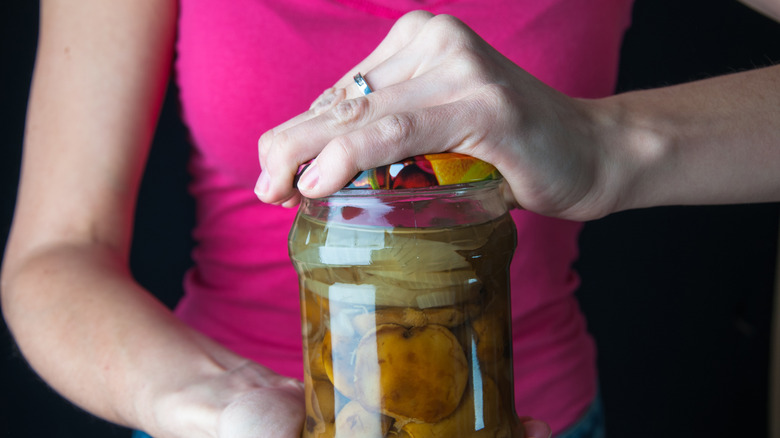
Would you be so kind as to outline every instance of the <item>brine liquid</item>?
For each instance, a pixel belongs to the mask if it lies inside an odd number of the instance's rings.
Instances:
[[[449,437],[502,437],[519,436],[512,395],[511,337],[507,270],[515,245],[515,227],[508,214],[487,223],[460,227],[416,229],[348,226],[319,222],[302,215],[296,221],[289,249],[300,278],[303,321],[307,418],[303,430],[303,437]]]

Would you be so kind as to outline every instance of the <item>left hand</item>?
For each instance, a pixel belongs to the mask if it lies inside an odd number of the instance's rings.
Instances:
[[[501,55],[460,21],[450,16],[436,16],[423,12],[413,12],[401,18],[374,52],[322,95],[308,111],[263,134],[259,141],[259,155],[263,171],[256,187],[257,196],[265,202],[294,207],[301,197],[293,186],[293,177],[300,164],[317,157],[298,183],[300,193],[308,197],[328,196],[343,187],[357,172],[415,155],[449,151],[470,155],[495,165],[507,180],[513,202],[535,212],[574,219],[588,219],[609,213],[611,193],[606,193],[601,175],[610,159],[597,145],[592,102],[570,98],[550,88]],[[352,78],[359,70],[375,91],[367,96],[360,96]]]

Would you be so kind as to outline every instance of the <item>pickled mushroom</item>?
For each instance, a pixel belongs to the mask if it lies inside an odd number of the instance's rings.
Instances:
[[[355,368],[355,387],[356,397],[366,408],[378,410],[396,418],[434,423],[451,414],[460,403],[469,377],[469,368],[464,351],[455,336],[445,327],[431,324],[421,327],[408,328],[395,324],[384,324],[363,336],[357,348]]]
[[[411,422],[404,425],[399,436],[405,436],[411,438],[449,438],[459,436],[494,438],[504,437],[508,438],[512,434],[503,426],[516,424],[514,411],[508,408],[512,404],[506,405],[501,403],[499,391],[494,382],[482,373],[480,381],[476,384],[471,380],[464,394],[462,402],[452,414],[436,423],[427,423]],[[502,418],[505,414],[512,417],[510,419]],[[478,391],[479,396],[475,398],[475,390]]]

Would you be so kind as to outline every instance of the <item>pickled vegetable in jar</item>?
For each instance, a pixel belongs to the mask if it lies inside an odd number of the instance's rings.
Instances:
[[[503,179],[491,165],[460,154],[436,154],[416,157],[359,174],[346,188],[327,198],[303,200],[289,238],[289,253],[299,276],[304,350],[306,414],[302,437],[409,437],[413,438],[522,437],[522,432],[514,409],[508,268],[516,245],[516,230],[500,191]]]

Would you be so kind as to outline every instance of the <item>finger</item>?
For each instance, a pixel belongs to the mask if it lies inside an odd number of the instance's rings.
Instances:
[[[262,174],[255,191],[259,198],[268,203],[280,203],[291,197],[294,190],[292,180],[299,166],[316,156],[336,138],[352,136],[359,138],[361,134],[356,132],[376,122],[389,114],[398,114],[410,109],[420,108],[438,104],[442,96],[453,96],[463,92],[457,88],[455,80],[434,80],[433,75],[425,75],[363,97],[342,101],[326,113],[279,132],[265,134],[260,140]],[[371,130],[363,132],[364,136],[355,147],[365,147],[377,135]],[[373,127],[387,134],[393,133],[392,126],[379,125]],[[348,180],[352,175],[343,179],[343,172],[354,168],[335,169],[340,173],[336,180]],[[389,140],[385,140],[384,144],[396,149]],[[311,166],[307,173],[314,175]],[[392,118],[384,123],[393,123]],[[341,166],[334,161],[333,165]]]
[[[333,106],[339,100],[334,100],[332,95],[337,94],[343,99],[342,93],[346,93],[346,98],[354,98],[364,95],[355,87],[354,76],[358,73],[372,70],[375,66],[384,62],[406,47],[413,40],[417,37],[420,30],[434,15],[426,11],[413,11],[400,18],[393,26],[387,35],[372,53],[345,74],[330,88],[326,90],[314,101],[310,107],[314,115],[320,114]],[[396,82],[384,81],[380,80],[373,84],[375,88],[384,87]],[[282,125],[279,129],[285,129]]]
[[[258,156],[260,164],[261,174],[255,186],[254,190],[257,196],[262,200],[273,203],[286,203],[295,195],[291,193],[284,193],[279,196],[275,196],[272,200],[265,196],[271,180],[270,173],[267,168],[267,157],[274,144],[272,140],[278,132],[282,132],[290,128],[307,121],[328,110],[345,99],[345,89],[340,89],[332,88],[325,91],[311,106],[309,110],[262,134],[258,141]],[[291,206],[297,205],[297,201],[288,205]]]
[[[476,106],[476,98],[420,109],[413,111],[392,113],[362,128],[337,137],[328,143],[298,181],[298,188],[305,197],[320,197],[329,195],[343,187],[357,172],[400,160],[415,155],[448,151],[467,153],[478,158],[481,151],[474,146],[486,138],[480,127],[491,125],[483,123],[465,123],[474,121],[474,117],[489,117]]]
[[[293,195],[288,199],[281,203],[282,207],[289,208],[293,208],[300,204],[302,198],[299,192],[295,191]]]
[[[462,78],[467,78],[465,83],[473,86],[482,83],[473,74],[479,70],[476,57],[466,57],[465,61],[448,63],[431,57],[430,53],[438,53],[437,57],[448,56],[449,50],[442,50],[447,47],[463,47],[462,41],[478,39],[461,21],[449,16],[433,16],[427,13],[407,14],[397,23],[379,47],[364,61],[340,80],[333,90],[346,90],[346,101],[331,97],[332,92],[328,91],[315,103],[310,111],[263,135],[259,143],[259,152],[262,169],[274,169],[265,191],[258,191],[258,197],[265,202],[283,203],[292,196],[292,179],[300,164],[309,160],[335,137],[343,135],[393,113],[444,103],[457,99],[470,92],[469,87],[464,87]],[[368,71],[366,79],[378,90],[368,98],[356,96],[359,92],[352,76],[355,71],[375,64],[380,60],[373,71]],[[439,67],[428,71],[428,65]],[[314,174],[315,167],[310,170],[310,177]]]
[[[374,91],[386,97],[373,106],[381,107],[388,103],[393,104],[375,113],[382,116],[399,109],[410,109],[450,102],[472,93],[475,88],[491,81],[489,70],[482,66],[482,56],[450,56],[450,52],[457,50],[472,41],[481,41],[477,35],[456,18],[442,15],[427,19],[422,29],[411,40],[412,44],[401,47],[394,54],[363,75]],[[346,103],[342,105],[332,97],[334,90],[341,92],[346,89],[346,100],[362,97],[353,77],[349,76],[322,95],[313,108],[323,108],[319,114],[334,110],[333,115],[338,115],[339,110],[348,107]],[[310,113],[273,130],[273,134],[289,129],[313,118]],[[484,52],[485,57],[491,57],[493,52]],[[326,122],[330,119],[320,119]]]
[[[449,103],[466,97],[474,93],[474,89],[462,85],[462,73],[445,66],[385,88],[377,90],[370,95],[342,101],[333,106],[330,110],[318,116],[293,125],[288,125],[286,130],[274,129],[274,134],[284,133],[283,140],[296,147],[305,142],[315,151],[332,138],[362,127],[390,114]],[[471,87],[476,86],[477,82],[471,81]],[[412,60],[412,69],[415,64]]]
[[[308,111],[302,113],[275,127],[263,134],[265,136],[272,136],[279,132],[283,131],[313,118],[329,110],[346,98],[346,91],[342,88],[337,88],[333,87],[324,91],[311,105]],[[259,140],[258,146],[261,159],[264,151],[262,149],[264,143]]]
[[[367,72],[386,60],[408,45],[412,40],[416,38],[419,32],[434,15],[426,11],[413,11],[402,16],[392,27],[387,35],[371,54],[350,70],[335,83],[334,87],[339,88],[347,88],[353,86],[353,78],[356,73],[361,72]],[[384,83],[380,81],[375,83],[369,82],[376,87],[375,89],[389,85],[389,83]]]
[[[373,90],[381,90],[425,74],[435,68],[454,77],[453,73],[458,70],[463,78],[464,72],[459,67],[466,63],[461,61],[447,64],[445,58],[450,57],[452,53],[465,47],[469,41],[478,41],[479,37],[457,18],[446,15],[430,16],[423,22],[419,22],[414,35],[409,34],[405,41],[393,41],[400,44],[393,47],[393,52],[382,61],[374,65],[363,65],[348,74],[360,72]],[[354,83],[353,76],[345,76],[336,85],[346,87],[348,99],[362,95]],[[467,57],[463,59],[467,62],[473,59]],[[467,69],[466,74],[472,72]],[[452,58],[458,60],[457,56]]]
[[[541,421],[537,420],[528,420],[522,422],[525,429],[526,435],[527,438],[551,438],[551,430],[549,426],[545,423]]]
[[[459,99],[473,90],[461,86],[460,71],[445,64],[443,69],[435,70],[377,91],[368,97],[363,96],[344,100],[344,89],[333,89],[324,94],[319,103],[315,103],[312,109],[263,134],[258,143],[258,151],[262,170],[274,169],[273,174],[283,179],[276,180],[270,196],[263,197],[258,190],[258,195],[266,202],[277,202],[289,196],[285,188],[292,187],[286,183],[291,178],[289,174],[296,171],[299,165],[315,156],[333,137],[346,134],[388,114],[445,103]],[[379,76],[383,76],[385,71],[395,73],[407,71],[411,74],[416,69],[417,61],[411,56],[400,56],[399,59],[378,67]]]
[[[480,38],[460,20],[452,16],[446,15],[438,15],[431,18],[419,29],[414,37],[404,46],[369,70],[362,70],[368,81],[377,89],[382,89],[409,79],[423,75],[434,69],[440,70],[441,73],[453,73],[452,69],[458,70],[458,75],[449,75],[462,79],[465,75],[466,79],[473,73],[473,69],[461,69],[468,64],[478,65],[472,61],[478,61],[479,57],[471,56],[468,52],[475,55]],[[482,46],[477,50],[485,50]]]
[[[339,93],[343,93],[343,88],[330,87],[332,88],[327,89],[310,105],[309,110],[313,110],[315,111],[322,108],[330,107],[336,101],[335,97],[337,92]]]
[[[418,11],[407,14],[398,20],[382,43],[363,61],[340,79],[335,86],[325,91],[311,105],[309,110],[264,133],[258,141],[258,153],[261,169],[264,169],[265,176],[261,175],[255,188],[255,192],[262,201],[273,203],[279,203],[291,198],[288,182],[292,178],[289,172],[297,170],[297,166],[314,156],[319,149],[315,148],[308,158],[303,159],[299,157],[291,162],[287,160],[288,165],[273,173],[282,176],[278,179],[272,178],[268,170],[271,166],[267,157],[274,153],[274,148],[285,143],[287,136],[277,138],[278,134],[309,121],[330,110],[335,106],[344,101],[347,96],[347,90],[350,90],[350,98],[360,97],[353,78],[354,74],[362,69],[368,69],[390,56],[405,45],[416,36],[418,30],[431,18],[432,14],[422,11]],[[303,135],[316,129],[320,125],[315,125],[306,130],[299,130]],[[292,141],[301,136],[291,135]],[[311,145],[316,145],[316,139],[312,139]]]
[[[268,139],[281,132],[313,118],[329,110],[334,106],[345,99],[349,90],[349,98],[355,98],[361,95],[355,86],[353,77],[357,72],[369,70],[391,56],[415,38],[419,30],[434,15],[425,11],[414,11],[403,16],[394,24],[388,34],[371,54],[348,72],[332,87],[324,91],[310,106],[309,110],[287,121],[263,134],[258,142],[258,153],[261,163],[261,169],[266,164],[265,159],[272,144]],[[380,81],[377,85],[381,85]]]
[[[413,11],[403,16],[396,22],[383,40],[372,53],[338,80],[334,86],[325,90],[310,106],[310,112],[306,112],[275,128],[274,131],[280,131],[317,115],[329,109],[345,97],[345,91],[354,89],[354,75],[359,72],[370,70],[387,59],[406,46],[416,37],[419,31],[434,15],[426,11]],[[362,95],[350,90],[350,99]],[[378,82],[375,86],[384,86],[382,82]]]
[[[290,208],[297,206],[300,202],[300,193],[296,190],[288,190],[286,193],[275,196],[272,199],[266,194],[269,193],[268,186],[271,179],[270,174],[267,170],[262,170],[254,189],[256,196],[261,200],[266,203],[277,205],[282,205],[283,207]]]

